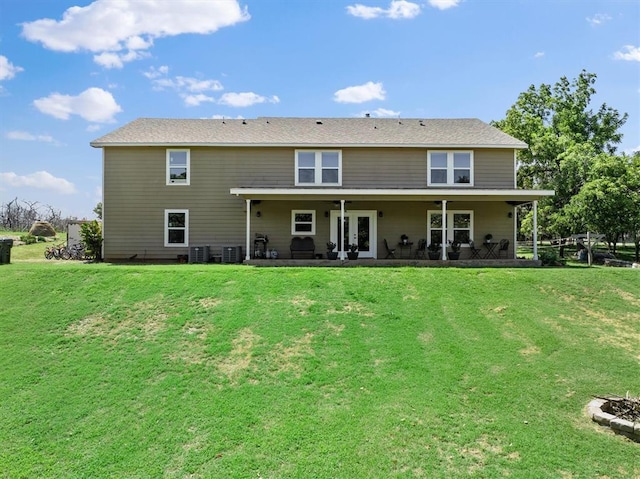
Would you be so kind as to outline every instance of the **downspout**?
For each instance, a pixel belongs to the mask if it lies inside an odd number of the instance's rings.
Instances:
[[[538,248],[537,250],[538,242],[537,218],[537,209],[538,201],[534,199],[533,204],[533,260],[538,260]]]
[[[447,259],[447,200],[442,200],[442,237],[443,241],[442,248],[442,261]]]
[[[251,259],[250,250],[250,238],[251,216],[251,199],[246,199],[246,242],[245,249],[246,251],[245,260],[248,261]]]
[[[341,204],[341,217],[340,226],[338,234],[339,235],[338,239],[340,250],[339,248],[340,256],[341,261],[345,259],[344,243],[344,238],[345,216],[345,200],[340,200]]]

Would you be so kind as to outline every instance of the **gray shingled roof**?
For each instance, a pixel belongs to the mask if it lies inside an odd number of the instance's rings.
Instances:
[[[90,143],[93,147],[149,145],[176,146],[254,146],[335,147],[360,146],[393,147],[477,147],[526,148],[526,144],[477,119],[418,119],[342,118],[289,118],[262,117],[255,119],[166,119],[140,118]]]

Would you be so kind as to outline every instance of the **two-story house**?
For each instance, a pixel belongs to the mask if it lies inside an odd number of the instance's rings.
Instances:
[[[470,256],[469,242],[475,240],[476,248],[491,234],[493,241],[510,240],[505,257],[515,258],[516,236],[516,206],[554,194],[549,190],[524,190],[516,188],[516,151],[527,145],[478,119],[284,118],[264,118],[250,119],[138,119],[90,143],[103,151],[103,208],[104,258],[111,262],[135,256],[149,260],[172,260],[189,252],[189,246],[207,245],[213,255],[227,245],[242,245],[245,260],[253,258],[255,235],[268,235],[268,249],[278,251],[278,258],[290,258],[289,246],[293,237],[313,237],[317,253],[324,253],[326,242],[336,242],[343,258],[346,245],[357,243],[361,258],[386,258],[385,240],[394,248],[403,234],[415,245],[421,239],[445,245],[453,239],[462,242],[462,258]]]

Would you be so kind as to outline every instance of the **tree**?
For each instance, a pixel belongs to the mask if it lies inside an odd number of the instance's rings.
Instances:
[[[99,202],[93,210],[93,211],[99,219],[102,219],[103,209],[103,203],[101,202]]]
[[[601,153],[594,160],[588,173],[587,181],[580,190],[570,201],[565,209],[567,217],[573,220],[574,224],[581,225],[583,230],[595,231],[604,234],[610,249],[615,253],[617,242],[623,234],[637,228],[637,224],[640,217],[640,192],[638,188],[640,171],[632,158],[625,156],[620,157]]]
[[[103,240],[101,226],[99,222],[95,220],[81,224],[81,232],[80,232],[83,243],[85,244],[87,253],[94,258],[95,261],[101,261],[102,257],[102,246]]]
[[[499,129],[527,143],[529,148],[518,152],[518,186],[525,188],[555,189],[556,193],[554,197],[541,200],[539,211],[539,225],[542,232],[557,234],[564,236],[572,232],[574,225],[564,208],[587,181],[587,172],[594,157],[602,153],[613,154],[623,135],[619,131],[626,121],[627,114],[622,115],[616,110],[603,103],[595,113],[590,107],[591,98],[595,93],[596,75],[583,70],[577,78],[570,82],[565,76],[553,85],[542,84],[537,88],[532,84],[527,91],[520,94],[515,104],[507,111],[505,119],[492,123]]]

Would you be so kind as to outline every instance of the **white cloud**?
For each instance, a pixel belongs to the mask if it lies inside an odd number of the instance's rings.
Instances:
[[[162,66],[157,69],[153,67],[148,71],[142,74],[151,80],[154,90],[161,91],[167,89],[175,90],[184,101],[186,106],[197,106],[204,102],[216,102],[215,98],[204,93],[204,92],[219,91],[224,89],[223,85],[217,80],[192,78],[194,77],[177,76],[173,78],[168,77],[169,68],[166,66]]]
[[[622,48],[627,52],[620,51],[614,52],[614,59],[618,60],[633,61],[640,61],[640,47],[636,47],[632,45],[626,45]]]
[[[376,83],[368,82],[366,84],[358,86],[352,86],[339,90],[334,93],[334,101],[340,103],[361,103],[373,100],[384,100],[386,93],[383,88],[383,84],[380,82]]]
[[[222,28],[249,20],[250,16],[246,8],[242,8],[236,0],[203,1],[199,0],[120,0],[116,2],[111,0],[97,0],[84,7],[70,7],[63,14],[61,20],[45,18],[22,24],[22,35],[31,42],[41,42],[44,47],[55,51],[70,52],[88,51],[98,53],[94,58],[97,63],[108,68],[121,68],[124,63],[140,58],[144,55],[142,51],[150,48],[153,44],[154,39],[185,34],[211,34]]]
[[[22,67],[16,66],[9,61],[7,57],[0,55],[0,81],[12,79],[16,74],[24,70]]]
[[[184,101],[186,106],[199,106],[201,103],[208,102],[214,103],[216,101],[215,98],[199,93],[201,94],[189,95],[181,95]]]
[[[169,67],[165,65],[156,69],[156,68],[152,66],[148,72],[143,72],[144,76],[150,79],[154,79],[162,76],[166,76],[167,75],[169,71]]]
[[[20,176],[13,172],[0,173],[0,181],[14,187],[29,187],[48,190],[62,194],[72,194],[77,192],[74,184],[63,178],[56,177],[46,171],[39,171],[28,175]]]
[[[119,69],[123,68],[124,64],[125,63],[150,56],[148,52],[141,52],[130,50],[125,53],[104,52],[93,56],[94,62],[108,69],[114,68]]]
[[[359,117],[365,117],[368,113],[371,117],[382,118],[395,118],[399,117],[400,113],[399,111],[395,111],[387,109],[379,108],[372,111],[364,111],[357,115]]]
[[[263,103],[279,103],[279,99],[277,96],[265,97],[252,92],[242,92],[240,93],[226,93],[219,99],[218,103],[221,104],[234,107],[246,107]]]
[[[28,132],[15,130],[17,131],[8,131],[5,136],[10,140],[29,141],[35,141],[48,143],[59,144],[52,136],[48,135],[35,135]]]
[[[537,59],[537,58],[541,58],[545,56],[545,52],[538,51],[540,52],[536,52],[533,57]]]
[[[389,8],[385,9],[378,7],[369,7],[361,4],[357,4],[352,6],[347,6],[347,12],[354,16],[365,19],[370,19],[384,17],[394,19],[410,19],[415,17],[420,14],[421,8],[418,4],[403,0],[394,0],[390,3]]]
[[[462,0],[429,0],[429,4],[433,7],[443,10],[454,7],[457,7],[461,1]]]
[[[93,87],[88,89],[76,96],[66,95],[58,93],[53,93],[47,97],[37,99],[33,103],[36,108],[43,113],[59,119],[67,120],[72,115],[77,115],[90,122],[99,123],[110,123],[116,121],[113,117],[116,113],[121,112],[122,108],[117,104],[111,93],[101,89]]]
[[[609,21],[613,18],[607,14],[600,13],[596,13],[593,17],[586,17],[587,22],[588,22],[593,26],[597,26]]]

